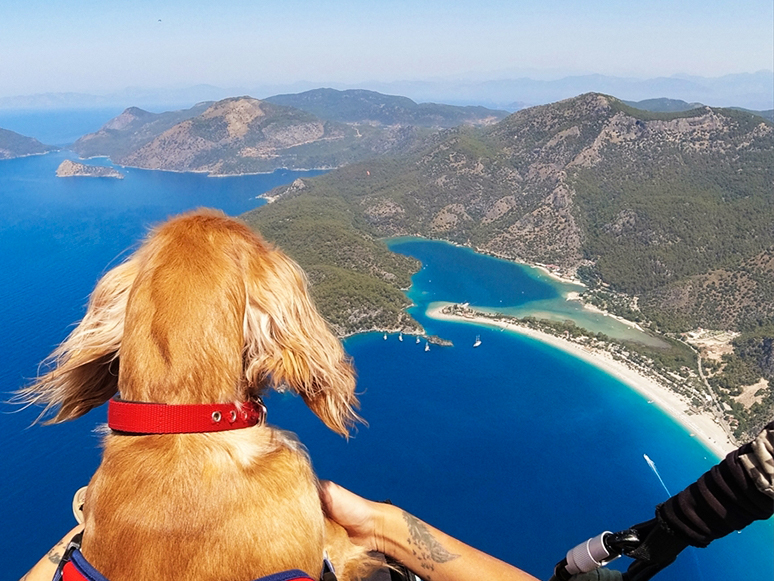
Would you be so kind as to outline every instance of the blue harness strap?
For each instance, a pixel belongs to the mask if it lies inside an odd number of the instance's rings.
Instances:
[[[71,554],[69,563],[64,566],[62,581],[108,581],[105,577],[96,570],[85,558],[77,548]]]
[[[305,573],[296,569],[273,574],[259,578],[255,581],[315,581]]]
[[[54,577],[54,581],[108,581],[105,577],[96,570],[85,558],[78,549],[74,549],[67,556],[67,560],[58,570]],[[286,571],[265,576],[254,581],[316,581],[307,574],[297,569]]]

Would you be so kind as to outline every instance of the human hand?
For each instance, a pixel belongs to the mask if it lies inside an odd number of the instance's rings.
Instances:
[[[656,518],[633,526],[632,529],[637,531],[642,543],[633,550],[626,552],[627,556],[635,559],[623,576],[625,581],[647,581],[675,561],[678,554],[687,547],[688,543],[678,538],[663,526],[659,519]]]
[[[343,527],[353,542],[373,551],[385,552],[384,531],[383,507],[389,506],[367,500],[330,481],[324,480],[320,483],[320,496],[324,510],[329,518]]]

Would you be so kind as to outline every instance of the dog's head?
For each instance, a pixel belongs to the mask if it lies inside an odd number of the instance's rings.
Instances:
[[[40,403],[57,410],[53,422],[75,418],[102,404],[119,391],[124,399],[174,404],[243,401],[270,387],[287,386],[302,396],[306,404],[333,430],[344,435],[357,418],[354,371],[341,345],[312,304],[303,272],[292,260],[266,242],[244,224],[215,211],[201,210],[174,218],[155,229],[127,261],[108,272],[95,287],[84,318],[50,358],[51,369],[20,393],[25,401]]]

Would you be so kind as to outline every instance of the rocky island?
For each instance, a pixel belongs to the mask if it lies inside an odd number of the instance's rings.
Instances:
[[[97,177],[123,179],[124,175],[113,168],[108,167],[88,165],[68,160],[64,160],[59,166],[56,171],[57,177]]]

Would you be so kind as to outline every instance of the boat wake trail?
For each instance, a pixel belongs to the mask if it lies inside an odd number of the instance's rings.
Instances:
[[[647,454],[643,454],[643,456],[648,465],[657,477],[669,497],[673,496],[668,489],[659,473],[657,468],[654,462]],[[699,565],[699,562],[696,551],[694,547],[689,547],[692,557],[695,571],[699,580],[704,581],[704,576]]]
[[[651,458],[647,454],[643,454],[645,460],[654,473],[669,496],[672,496],[659,473],[657,468],[655,464]]]

